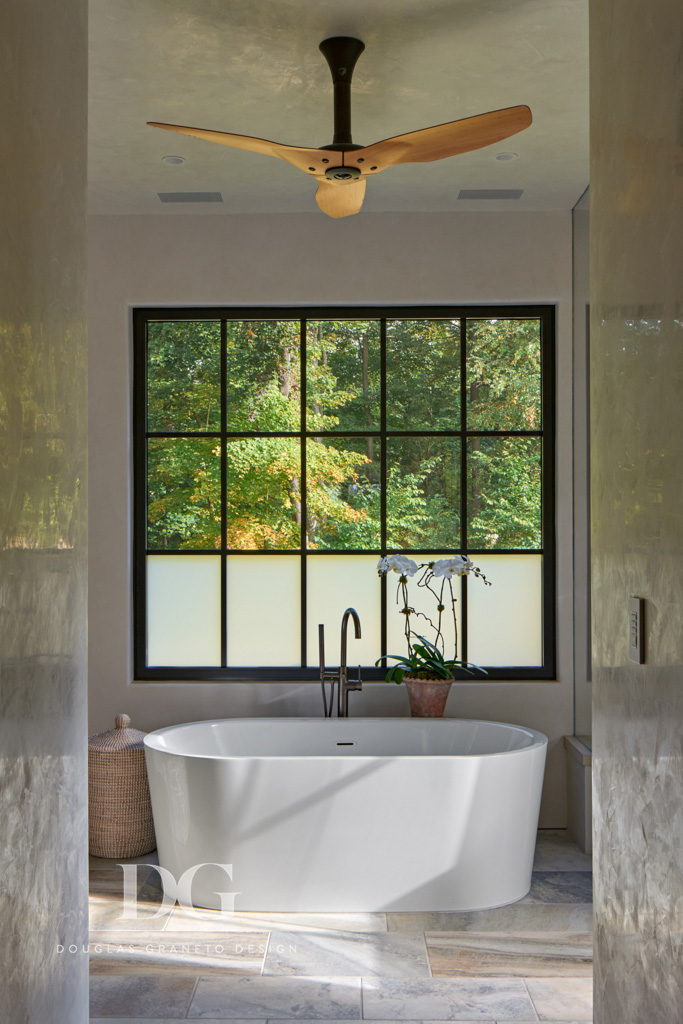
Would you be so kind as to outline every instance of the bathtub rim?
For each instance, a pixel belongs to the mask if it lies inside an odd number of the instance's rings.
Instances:
[[[167,755],[204,761],[211,760],[228,762],[246,760],[300,760],[308,762],[345,759],[370,760],[402,758],[421,761],[434,760],[462,760],[480,758],[496,758],[527,753],[550,745],[548,737],[532,727],[490,720],[469,719],[452,716],[430,719],[392,716],[372,717],[368,716],[343,719],[329,719],[309,716],[255,717],[238,717],[233,718],[205,719],[161,727],[145,734],[143,741],[145,749]],[[347,728],[359,722],[390,723],[402,722],[445,723],[451,721],[467,722],[473,725],[492,725],[531,735],[531,742],[524,746],[508,750],[476,754],[471,753],[465,754],[404,754],[399,751],[391,754],[349,753],[343,755],[339,753],[307,754],[300,751],[286,754],[259,754],[253,753],[225,754],[190,752],[170,749],[155,742],[154,738],[162,734],[172,733],[190,726],[211,725],[224,722],[247,723],[286,723],[334,722],[339,728]]]

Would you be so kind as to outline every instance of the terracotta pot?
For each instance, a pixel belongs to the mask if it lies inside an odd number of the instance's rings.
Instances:
[[[403,681],[406,685],[411,711],[411,717],[443,717],[446,703],[453,680],[431,679],[424,679],[404,676]]]

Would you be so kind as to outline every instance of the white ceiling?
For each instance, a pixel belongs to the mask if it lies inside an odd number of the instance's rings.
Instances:
[[[281,160],[147,127],[145,121],[152,120],[255,136],[287,144],[314,147],[332,142],[332,86],[328,65],[317,47],[321,40],[333,35],[352,35],[367,45],[357,64],[352,87],[353,142],[366,145],[388,137],[507,106],[529,104],[534,120],[530,128],[502,143],[441,161],[392,167],[370,180],[362,213],[387,211],[526,210],[571,209],[588,184],[588,0],[90,0],[90,208],[93,213],[179,214],[184,213],[317,212],[314,181]],[[215,191],[223,194],[222,204],[161,204],[157,192]],[[460,189],[523,188],[520,200],[457,200]],[[165,155],[182,155],[186,163],[170,167],[161,161]],[[499,162],[496,153],[513,151],[518,158]]]

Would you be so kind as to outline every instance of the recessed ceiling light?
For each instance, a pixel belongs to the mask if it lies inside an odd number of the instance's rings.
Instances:
[[[518,154],[514,152],[503,152],[496,154],[495,159],[499,161],[508,161],[513,160],[517,158]]]
[[[162,158],[162,162],[169,165],[174,165],[183,164],[186,160],[182,156],[172,155],[167,155]]]

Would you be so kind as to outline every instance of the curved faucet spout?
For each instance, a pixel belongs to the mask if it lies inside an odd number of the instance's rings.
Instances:
[[[347,637],[348,620],[351,616],[354,620],[355,632],[355,639],[361,639],[361,625],[359,616],[357,612],[354,608],[350,607],[343,613],[341,628],[341,649],[340,664],[341,668],[346,668],[347,664]]]
[[[347,633],[349,616],[353,618],[356,639],[361,639],[361,625],[359,615],[354,608],[349,607],[343,614],[341,628],[341,648],[337,705],[339,717],[348,717],[348,691],[363,689],[359,665],[358,680],[352,682],[348,681],[347,660]]]

